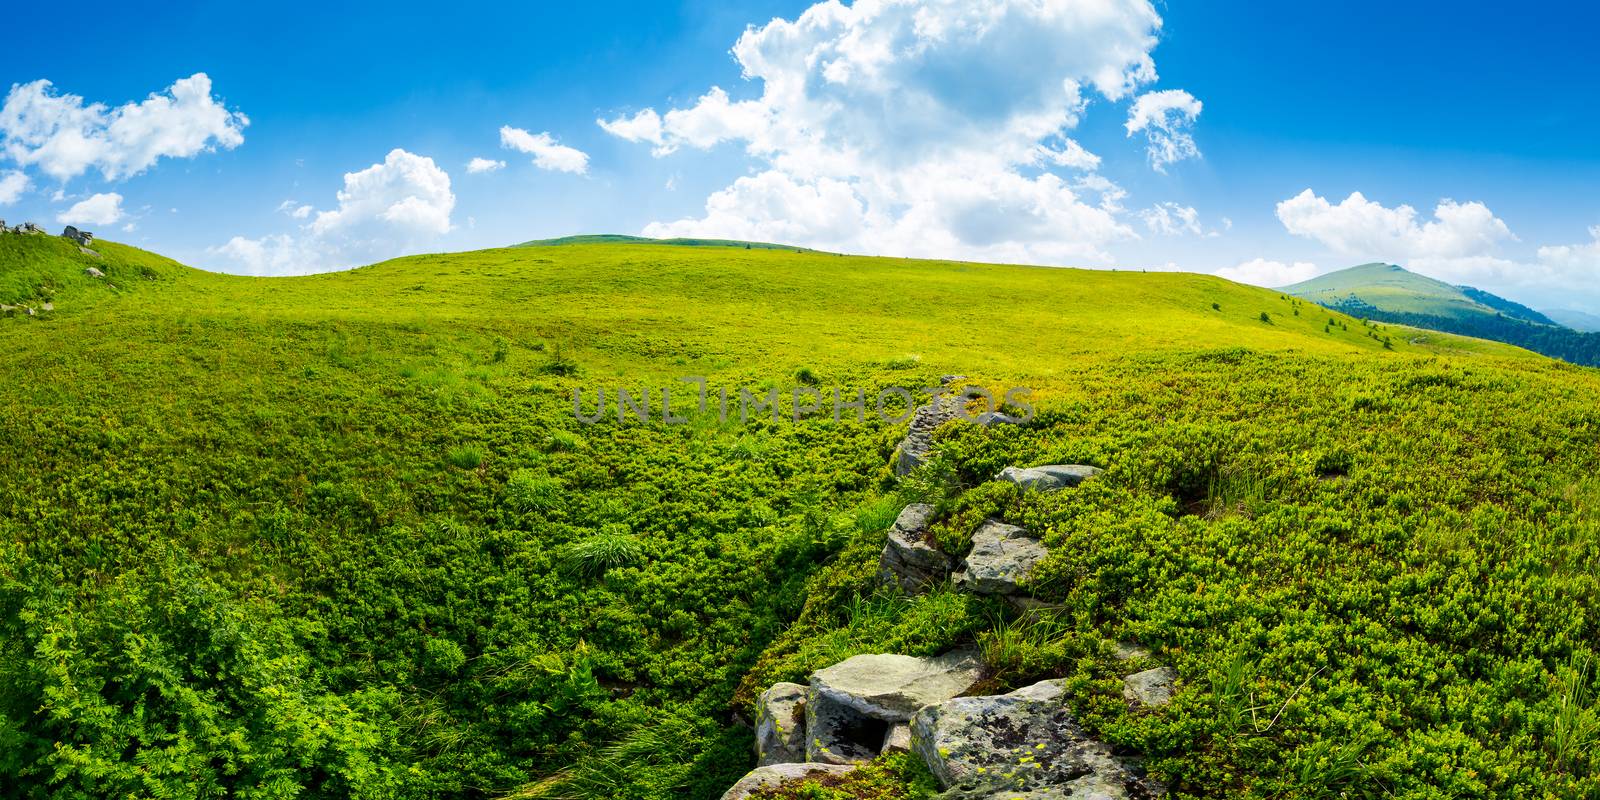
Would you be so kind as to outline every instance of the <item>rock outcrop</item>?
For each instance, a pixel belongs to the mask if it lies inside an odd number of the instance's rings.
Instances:
[[[959,410],[959,399],[941,395],[933,401],[918,407],[913,413],[908,434],[899,444],[894,455],[893,468],[896,476],[905,476],[926,463],[932,454],[933,446],[932,432],[940,426],[956,418]]]
[[[1178,674],[1169,667],[1158,667],[1124,677],[1124,698],[1131,703],[1147,707],[1161,707],[1171,702],[1175,689]]]
[[[814,762],[845,764],[868,760],[878,754],[896,724],[908,722],[920,707],[950,699],[970,689],[981,678],[981,663],[973,652],[956,651],[928,659],[892,654],[859,655],[813,673],[805,706],[807,729],[807,760]]]
[[[885,583],[899,586],[904,592],[917,593],[944,579],[952,570],[952,559],[935,544],[928,530],[935,510],[927,504],[912,504],[905,507],[889,530],[885,547],[880,558],[879,575]]]
[[[776,786],[785,782],[812,777],[847,773],[855,767],[818,763],[789,763],[758,767],[747,774],[722,795],[721,800],[745,800],[761,789]]]
[[[81,247],[88,247],[94,240],[94,234],[86,231],[82,231],[73,226],[69,225],[65,227],[61,236],[75,242]]]
[[[1099,468],[1085,465],[1046,465],[1028,468],[1006,467],[996,476],[996,480],[1009,481],[1027,489],[1043,491],[1052,491],[1076,486],[1104,471]]]
[[[106,276],[100,269],[93,267],[86,267],[83,274],[93,278],[102,278]]]
[[[1134,763],[1116,757],[1107,745],[1089,738],[1064,703],[1060,681],[1045,681],[1005,695],[956,698],[918,710],[911,723],[913,752],[922,758],[950,800],[991,800],[999,798],[1130,800],[1160,796],[1161,790],[1144,778]]]
[[[759,695],[756,728],[756,750],[758,766],[786,763],[803,762],[806,756],[806,735],[805,706],[808,687],[792,683],[778,683]]]
[[[1047,555],[1047,550],[1040,541],[1022,528],[989,519],[973,534],[973,546],[963,563],[964,569],[955,576],[957,585],[977,594],[1012,595],[1022,593],[1021,585],[1030,575],[1035,565]]]

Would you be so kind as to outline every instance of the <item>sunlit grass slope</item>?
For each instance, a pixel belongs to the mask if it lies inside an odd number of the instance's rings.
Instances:
[[[337,274],[267,280],[211,274],[109,242],[88,255],[61,238],[0,236],[0,303],[16,306],[0,323],[0,785],[16,796],[715,798],[751,765],[751,694],[856,653],[980,647],[996,689],[1052,675],[1070,679],[1075,712],[1096,735],[1139,753],[1178,797],[1582,797],[1595,795],[1597,583],[1600,578],[1600,379],[1597,373],[1489,342],[1375,326],[1276,293],[1202,276],[863,258],[782,250],[599,243],[414,256]],[[907,481],[886,467],[904,426],[830,419],[662,422],[574,421],[572,391],[654,388],[705,375],[713,387],[927,387],[955,373],[995,390],[1031,386],[1041,416],[1029,428],[940,430],[943,457]],[[1054,609],[1022,618],[1012,607],[945,590],[908,599],[874,580],[884,527],[912,499],[937,504],[940,540],[959,550],[979,520],[998,516],[1041,533],[1052,550],[1035,589]],[[1182,688],[1171,709],[1148,715],[1123,706],[1111,644],[1132,639],[1178,670]],[[1076,493],[1019,496],[987,482],[1002,465],[1092,462],[1107,472]],[[916,775],[882,797],[914,797]]]

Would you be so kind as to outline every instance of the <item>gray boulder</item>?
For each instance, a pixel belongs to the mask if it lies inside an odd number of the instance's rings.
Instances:
[[[952,560],[932,540],[928,530],[934,511],[931,506],[924,504],[912,504],[905,507],[889,530],[885,547],[880,558],[879,576],[885,583],[897,585],[908,593],[920,592],[930,584],[940,581],[951,572]]]
[[[1006,467],[997,475],[996,479],[1014,483],[1024,488],[1042,491],[1051,491],[1077,486],[1085,480],[1104,472],[1100,468],[1084,465],[1047,465],[1027,468]]]
[[[777,683],[759,696],[756,729],[756,752],[758,766],[806,761],[806,738],[805,707],[807,687],[792,683]]]
[[[105,277],[104,273],[99,269],[94,267],[88,267],[84,269],[84,274],[90,277],[97,278],[101,278]]]
[[[1126,800],[1159,796],[1161,789],[1144,779],[1133,763],[1115,757],[1108,746],[1089,737],[1063,702],[1063,690],[1060,681],[1046,681],[1005,695],[956,698],[918,710],[911,723],[913,752],[921,757],[950,800],[989,800],[993,798],[1028,798],[1032,800]]]
[[[80,230],[73,226],[69,225],[65,227],[61,236],[77,243],[81,247],[85,247],[91,244],[94,239],[94,235],[89,232]]]
[[[813,674],[805,706],[807,729],[807,761],[840,764],[867,761],[879,753],[895,724],[907,722],[923,706],[943,701],[969,690],[981,677],[982,664],[974,652],[956,651],[935,657],[923,658],[890,654],[858,655]]]
[[[1037,562],[1043,559],[1048,552],[1041,542],[1022,528],[989,519],[974,533],[972,549],[964,561],[964,570],[956,575],[956,583],[972,592],[981,594],[1014,595],[1022,592],[1020,584],[1029,576]]]
[[[974,424],[986,428],[1004,425],[1023,425],[1025,420],[997,411],[981,413],[973,419]]]
[[[1171,667],[1160,667],[1125,676],[1123,694],[1128,702],[1152,708],[1164,706],[1171,702],[1175,689],[1177,674]]]
[[[850,771],[855,767],[826,764],[810,764],[792,763],[764,766],[760,766],[748,773],[722,795],[721,800],[745,800],[761,789],[777,786],[786,782],[810,778],[840,775]]]

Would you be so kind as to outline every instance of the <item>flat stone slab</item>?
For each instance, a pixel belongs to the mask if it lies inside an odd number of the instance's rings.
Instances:
[[[1023,592],[1020,584],[1026,580],[1036,564],[1049,553],[1040,541],[1021,528],[994,520],[988,520],[974,533],[972,549],[964,561],[964,568],[956,577],[957,584],[974,593],[997,595],[1015,595]]]
[[[778,683],[762,693],[758,699],[755,746],[758,766],[766,766],[774,764],[804,762],[806,758],[806,736],[805,705],[808,687],[792,683]]]
[[[1040,800],[1131,800],[1158,796],[1161,789],[1145,779],[1132,765],[1112,755],[1110,747],[1089,737],[1065,706],[1061,681],[1045,681],[1005,695],[956,698],[918,710],[911,723],[913,752],[921,757],[950,800],[990,800],[1019,797]]]
[[[745,800],[761,789],[777,786],[785,782],[812,777],[842,774],[850,771],[855,767],[828,764],[792,763],[758,767],[745,775],[721,796],[721,800]]]
[[[1129,675],[1124,678],[1124,697],[1129,702],[1148,707],[1160,707],[1169,704],[1176,690],[1177,673],[1171,667],[1160,667]]]
[[[1042,491],[1053,491],[1077,486],[1086,480],[1104,472],[1100,468],[1084,465],[1046,465],[1026,468],[1006,467],[997,475],[996,480],[1012,482],[1026,489]]]
[[[894,725],[907,722],[919,708],[949,699],[970,689],[982,677],[982,664],[975,652],[956,651],[935,657],[923,658],[892,654],[858,655],[813,674],[805,706],[807,734],[806,757],[811,762],[842,764],[857,763],[874,758],[891,739]]]

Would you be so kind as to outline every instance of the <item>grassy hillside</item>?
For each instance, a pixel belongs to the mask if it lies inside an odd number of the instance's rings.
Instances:
[[[758,250],[590,244],[409,257],[344,273],[272,280],[212,275],[107,242],[96,260],[57,240],[0,238],[0,282],[14,298],[52,298],[54,311],[0,318],[0,782],[11,796],[715,798],[750,766],[752,692],[860,652],[930,653],[975,643],[997,689],[1049,675],[1069,677],[1079,718],[1107,741],[1140,752],[1177,797],[1589,797],[1598,794],[1594,657],[1600,634],[1600,374],[1490,342],[1392,331],[1276,293],[1194,275],[1039,269]],[[713,409],[682,425],[574,421],[573,390],[652,389],[698,374],[714,387],[924,387],[953,372],[992,389],[1031,386],[1041,416],[1029,428],[940,430],[943,457],[906,481],[886,468],[905,426],[828,416],[719,422]],[[911,499],[940,507],[940,538],[958,549],[981,519],[995,515],[1043,533],[1052,551],[1035,588],[1053,607],[1023,617],[1009,606],[946,590],[910,599],[879,587],[874,577],[885,527]],[[1127,711],[1110,653],[1115,641],[1139,641],[1181,674],[1179,698],[1159,714]],[[1004,464],[1100,464],[1108,472],[1075,493],[1017,496],[986,482]],[[913,797],[915,775],[880,796]]]
[[[724,247],[750,249],[771,249],[804,252],[818,252],[811,249],[782,244],[723,239],[681,238],[658,239],[620,234],[582,234],[551,239],[535,240],[521,243],[516,247],[542,247],[587,244],[633,244],[701,247]]]
[[[1569,329],[1535,310],[1472,287],[1458,287],[1387,264],[1367,264],[1332,273],[1282,289],[1285,293],[1365,319],[1484,338],[1520,346],[1553,357],[1590,366],[1600,365],[1600,335]]]

